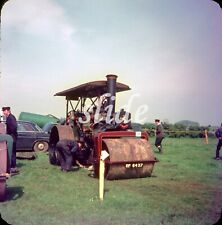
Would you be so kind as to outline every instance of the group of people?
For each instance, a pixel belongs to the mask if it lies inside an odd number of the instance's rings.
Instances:
[[[160,119],[155,119],[155,145],[159,152],[160,153],[164,152],[163,151],[162,141],[163,141],[165,135],[164,134],[164,129]],[[126,112],[123,110],[121,110],[119,115],[120,117],[120,123],[116,124],[115,128],[113,128],[116,130],[125,130],[132,129],[131,122],[125,122],[125,121],[124,117],[126,116]],[[216,154],[215,158],[216,160],[220,160],[220,150],[222,146],[222,123],[221,126],[216,130],[215,135],[218,139],[218,141],[216,149]],[[103,123],[101,127],[102,129],[103,130],[110,129],[114,129],[112,128],[108,127],[110,126],[104,126]],[[90,121],[92,126],[92,123],[95,127],[101,124],[93,124],[92,119],[91,117]],[[104,129],[103,129],[104,127],[106,128]]]
[[[155,145],[159,151],[161,153],[163,150],[162,145],[162,141],[164,138],[164,130],[162,125],[159,119],[155,119],[155,126],[156,124],[155,135],[156,139],[155,140]],[[221,160],[222,158],[220,156],[220,150],[222,146],[222,122],[221,125],[215,132],[215,135],[218,140],[218,142],[216,148],[216,153],[215,160]]]
[[[73,130],[76,141],[68,140],[64,139],[59,141],[56,145],[56,149],[58,153],[58,159],[60,163],[62,171],[66,172],[72,170],[74,164],[75,165],[81,168],[91,166],[92,164],[91,156],[92,156],[93,143],[93,139],[92,137],[96,132],[110,130],[127,130],[132,128],[129,120],[126,120],[126,112],[122,110],[119,114],[119,121],[115,125],[106,123],[105,113],[100,113],[105,118],[100,120],[96,123],[94,120],[94,115],[91,111],[89,121],[84,114],[79,112],[74,112],[72,111],[67,114],[66,124],[71,126]]]
[[[68,171],[72,171],[73,165],[75,165],[81,168],[83,168],[91,165],[90,159],[89,159],[92,152],[92,147],[86,139],[86,137],[80,137],[80,140],[76,141],[69,140],[63,139],[65,140],[61,140],[56,144],[56,148],[58,152],[58,156],[61,167],[61,171],[68,172]],[[159,151],[161,154],[163,150],[162,145],[162,141],[164,138],[164,132],[163,127],[159,119],[155,120],[156,127],[155,132],[156,136],[155,145]],[[121,112],[120,117],[122,122],[118,124],[117,130],[118,129],[123,130],[131,129],[131,124],[126,122],[124,122],[124,119],[125,113]]]
[[[156,127],[155,132],[156,139],[155,141],[155,145],[161,154],[162,150],[163,152],[162,145],[162,141],[164,138],[164,130],[162,125],[159,119],[156,119],[155,122]],[[216,153],[215,160],[221,160],[222,158],[220,156],[220,150],[222,146],[222,122],[221,125],[215,132],[215,135],[218,140],[218,142],[216,148]]]

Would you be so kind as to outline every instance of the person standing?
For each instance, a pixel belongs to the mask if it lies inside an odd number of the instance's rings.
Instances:
[[[215,134],[218,140],[218,143],[216,149],[216,155],[215,159],[218,160],[220,160],[220,151],[222,144],[222,122],[221,125],[216,131]]]
[[[164,137],[164,130],[162,125],[159,119],[155,119],[155,123],[156,127],[155,132],[156,139],[155,141],[155,145],[158,149],[160,153],[163,151],[162,146],[162,141]]]
[[[6,118],[6,130],[7,134],[11,136],[13,140],[13,144],[12,151],[10,167],[10,173],[18,173],[19,171],[16,167],[16,143],[18,134],[17,133],[17,121],[15,117],[11,112],[11,111],[10,107],[2,107],[2,109],[3,113]]]

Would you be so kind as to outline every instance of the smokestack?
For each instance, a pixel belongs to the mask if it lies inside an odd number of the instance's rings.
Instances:
[[[116,80],[118,76],[117,75],[109,74],[110,75],[106,75],[107,81],[107,87],[108,93],[112,94],[110,95],[112,96],[108,97],[108,105],[112,105],[113,106],[112,109],[112,114],[115,113],[115,105],[116,89]]]

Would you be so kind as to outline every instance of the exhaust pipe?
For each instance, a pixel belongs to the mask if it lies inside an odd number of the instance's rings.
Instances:
[[[115,106],[116,90],[116,80],[118,76],[117,75],[109,74],[110,75],[106,75],[107,81],[107,91],[110,95],[110,97],[108,97],[108,105],[112,105],[112,116],[115,112]]]

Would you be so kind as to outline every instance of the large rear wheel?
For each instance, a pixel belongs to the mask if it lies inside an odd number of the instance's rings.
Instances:
[[[49,156],[49,160],[50,164],[55,165],[60,165],[59,154],[58,150],[56,148],[56,144],[61,140],[67,139],[68,140],[74,140],[74,135],[73,131],[71,127],[67,125],[57,125],[53,127],[50,134],[49,143],[49,151],[48,149]]]

